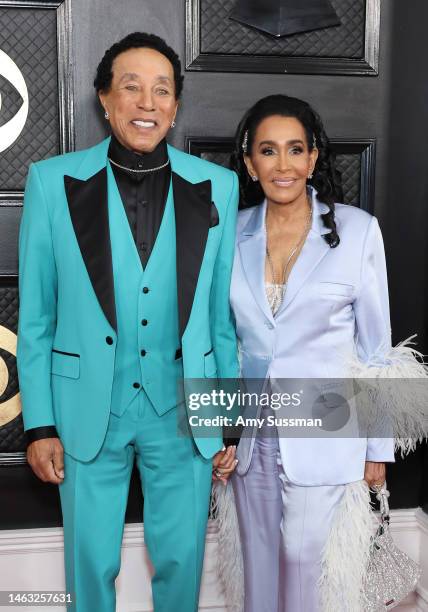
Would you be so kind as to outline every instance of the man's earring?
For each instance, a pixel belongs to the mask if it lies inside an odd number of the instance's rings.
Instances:
[[[177,123],[173,120],[171,124],[171,128],[175,128],[176,124]]]
[[[251,175],[251,178],[253,182],[257,182],[258,181],[258,177],[255,175]]]
[[[313,177],[313,173],[312,173],[308,175],[308,179],[311,180]]]
[[[104,115],[107,120],[109,119],[109,115],[108,111],[105,111],[105,115]]]

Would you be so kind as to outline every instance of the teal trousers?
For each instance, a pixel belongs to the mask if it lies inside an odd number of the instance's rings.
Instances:
[[[146,395],[142,390],[120,418],[111,413],[105,441],[98,455],[91,462],[80,462],[65,454],[65,477],[60,489],[64,528],[66,587],[73,597],[73,602],[69,609],[75,612],[114,612],[116,608],[115,581],[120,569],[121,547],[131,471],[135,460],[140,474],[144,499],[144,535],[153,567],[152,592],[155,612],[197,612],[209,507],[211,476],[211,461],[200,456],[191,437],[178,436],[176,409],[171,410],[159,418]]]

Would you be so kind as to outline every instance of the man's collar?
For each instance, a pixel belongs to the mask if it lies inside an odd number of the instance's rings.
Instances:
[[[166,141],[163,139],[152,152],[141,154],[136,153],[128,149],[121,144],[113,134],[112,134],[108,152],[108,157],[118,164],[127,168],[137,170],[155,168],[159,167],[168,160],[168,153]],[[145,176],[145,173],[125,173],[137,177]]]

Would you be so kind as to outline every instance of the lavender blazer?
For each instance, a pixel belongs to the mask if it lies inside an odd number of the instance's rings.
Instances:
[[[324,225],[321,216],[329,208],[317,199],[316,191],[312,190],[313,214],[312,225],[300,255],[290,274],[284,300],[277,314],[273,318],[267,299],[264,284],[266,237],[265,217],[266,203],[241,211],[238,218],[236,245],[231,287],[231,303],[241,350],[242,376],[246,378],[330,378],[347,376],[347,355],[357,354],[363,362],[382,362],[391,349],[391,337],[387,277],[383,241],[377,220],[368,213],[349,205],[336,204],[336,221],[340,242],[338,247],[330,248],[323,236],[330,231]],[[393,439],[386,438],[346,437],[339,435],[334,439],[280,437],[279,444],[283,466],[288,477],[293,483],[310,486],[343,484],[363,479],[365,461],[394,461]],[[250,464],[255,437],[246,432],[238,447],[238,474],[245,474]]]

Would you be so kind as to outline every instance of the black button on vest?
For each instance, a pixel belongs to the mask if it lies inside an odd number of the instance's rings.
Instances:
[[[146,326],[148,323],[149,322],[145,319],[144,318],[141,322],[142,326]]]
[[[141,356],[143,356],[143,358],[146,354],[146,350],[142,349],[144,350],[141,350],[141,354],[140,352]]]
[[[112,345],[113,343],[113,338],[109,336],[106,337],[106,342],[108,345]]]
[[[138,382],[134,382],[136,383],[133,383],[133,387],[137,389],[140,388],[140,384]]]
[[[143,293],[146,294],[149,292],[149,288],[148,287],[144,287],[143,289]]]

